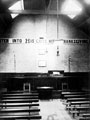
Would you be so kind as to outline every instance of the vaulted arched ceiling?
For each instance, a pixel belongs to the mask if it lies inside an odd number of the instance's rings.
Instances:
[[[75,0],[77,1],[81,4],[82,8],[83,8],[81,13],[76,16],[72,19],[72,21],[75,25],[78,29],[79,28],[85,32],[87,33],[85,34],[89,34],[90,24],[90,4],[88,4],[84,1],[86,0]],[[55,15],[55,10],[57,10],[57,6],[59,11],[60,11],[62,6],[64,3],[65,2],[69,0],[46,0],[46,2],[47,6],[48,4],[48,9],[52,10],[53,11],[52,15],[54,13]],[[0,3],[0,12],[5,12],[9,10],[7,9],[15,3],[21,0],[1,0]],[[40,6],[45,5],[41,2],[44,1],[45,2],[44,0],[24,0],[25,2],[30,4],[31,2],[31,8],[30,9],[38,8],[36,7],[38,4],[40,10]],[[71,10],[73,7],[72,5],[72,7]],[[58,7],[57,5],[58,3]]]

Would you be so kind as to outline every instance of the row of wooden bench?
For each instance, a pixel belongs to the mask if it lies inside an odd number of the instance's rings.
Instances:
[[[37,120],[35,119],[41,119],[41,116],[39,114],[40,111],[39,106],[39,102],[38,93],[32,93],[16,92],[11,92],[9,93],[3,93],[1,98],[0,107],[1,108],[0,113],[0,120],[9,120],[24,119],[30,119],[28,120],[32,119],[35,120],[33,119]]]
[[[74,91],[75,92],[71,91],[73,92],[70,91],[68,92],[62,92],[62,95],[61,95],[65,105],[66,105],[66,110],[68,110],[69,114],[70,114],[74,117],[72,118],[77,118],[79,120],[90,120],[90,94],[86,92],[80,92],[76,91],[78,92]]]

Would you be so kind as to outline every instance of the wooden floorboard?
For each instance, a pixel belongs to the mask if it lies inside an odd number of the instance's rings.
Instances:
[[[76,120],[72,118],[68,113],[69,112],[65,110],[65,105],[63,105],[62,101],[59,100],[61,99],[55,99],[53,100],[44,100],[40,101],[42,100],[39,101],[40,107],[39,105],[40,109],[40,115],[42,116],[42,120]]]

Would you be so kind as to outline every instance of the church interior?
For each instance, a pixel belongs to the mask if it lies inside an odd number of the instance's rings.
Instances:
[[[90,34],[90,0],[0,0],[0,120],[90,120],[90,83],[89,79],[90,75],[90,40],[89,42]]]

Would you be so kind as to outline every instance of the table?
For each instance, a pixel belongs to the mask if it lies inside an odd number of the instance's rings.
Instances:
[[[52,99],[52,92],[54,88],[49,86],[44,86],[40,87],[37,87],[37,90],[39,94],[39,98],[42,99]]]

